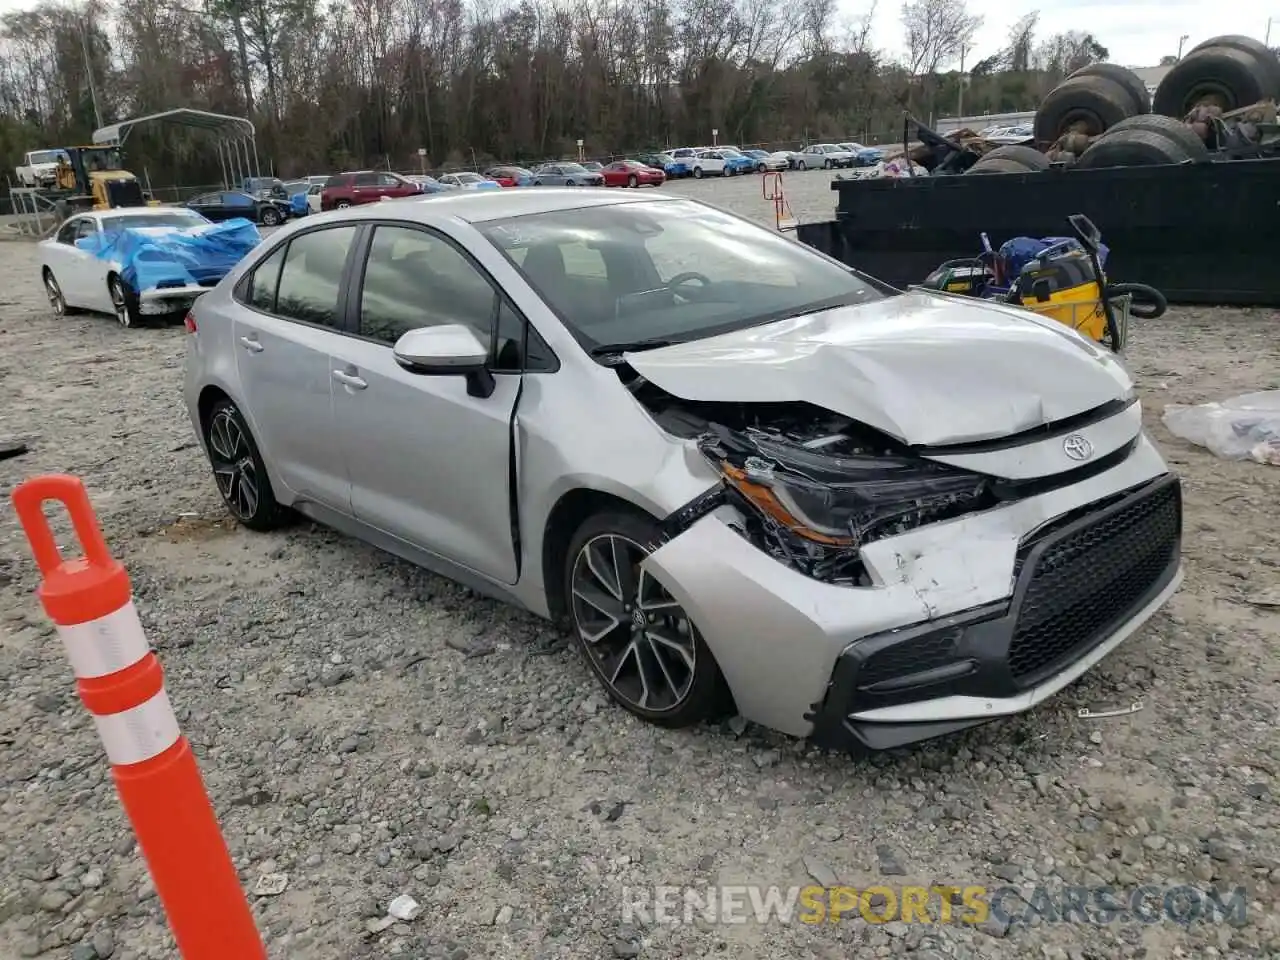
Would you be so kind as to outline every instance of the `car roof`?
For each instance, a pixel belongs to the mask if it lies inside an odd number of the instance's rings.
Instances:
[[[183,205],[162,205],[160,206],[128,207],[115,208],[104,210],[93,210],[74,215],[99,220],[106,218],[122,217],[127,218],[137,216],[152,215],[158,212],[180,212],[195,216],[195,214]],[[213,191],[217,192],[228,192],[226,191]]]
[[[638,196],[617,191],[598,192],[569,187],[541,187],[536,190],[516,191],[483,191],[454,194],[434,194],[395,200],[393,208],[384,203],[367,204],[319,215],[330,220],[382,219],[387,217],[389,209],[394,209],[397,218],[422,220],[441,218],[453,218],[473,224],[519,216],[601,207],[640,202],[668,202],[688,199],[681,196],[661,196],[647,190]],[[314,225],[320,222],[315,216],[306,220]]]

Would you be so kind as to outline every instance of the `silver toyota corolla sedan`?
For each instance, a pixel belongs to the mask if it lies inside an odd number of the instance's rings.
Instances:
[[[568,626],[607,693],[630,712],[663,726],[687,725],[728,707],[765,726],[833,746],[882,748],[934,736],[1034,707],[1089,669],[1157,612],[1180,583],[1181,487],[1144,431],[1132,382],[1120,360],[1064,326],[1008,306],[925,292],[895,292],[786,237],[690,199],[551,188],[421,198],[312,216],[276,232],[196,305],[189,318],[185,398],[225,503],[244,526],[267,531],[297,512]]]

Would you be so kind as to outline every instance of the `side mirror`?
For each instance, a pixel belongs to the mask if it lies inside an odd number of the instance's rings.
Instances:
[[[472,328],[463,324],[445,324],[437,326],[418,328],[406,332],[395,343],[393,350],[396,361],[409,372],[425,375],[447,375],[467,377],[468,393],[473,396],[486,397],[493,393],[495,383],[487,368],[489,350],[479,339]]]

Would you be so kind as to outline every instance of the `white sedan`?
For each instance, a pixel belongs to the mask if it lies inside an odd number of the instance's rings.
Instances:
[[[60,316],[79,310],[114,314],[122,327],[134,326],[145,315],[161,315],[186,309],[199,296],[208,290],[202,286],[164,287],[140,292],[132,291],[122,278],[122,264],[77,247],[78,240],[119,229],[144,230],[150,233],[169,233],[211,223],[195,211],[180,207],[137,207],[84,212],[66,220],[53,236],[38,244],[41,279],[54,312]]]
[[[438,178],[438,182],[447,189],[454,190],[471,190],[501,188],[499,183],[472,172],[462,172],[451,174],[445,174]]]

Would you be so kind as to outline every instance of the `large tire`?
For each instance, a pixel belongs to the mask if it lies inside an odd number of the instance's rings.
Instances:
[[[1005,173],[1028,174],[1037,172],[1019,161],[1011,158],[997,158],[989,160],[985,158],[967,170],[964,175],[985,174],[1001,174]]]
[[[1128,129],[1104,136],[1095,141],[1075,165],[1080,169],[1091,169],[1176,164],[1195,159],[1178,143],[1163,134],[1139,129]],[[1201,144],[1201,154],[1207,153]]]
[[[1154,113],[1182,120],[1199,104],[1214,105],[1227,112],[1280,94],[1280,82],[1273,57],[1269,60],[1233,47],[1221,46],[1206,46],[1190,53],[1172,67],[1162,80],[1154,97]]]
[[[203,423],[203,438],[220,496],[237,522],[249,529],[261,532],[269,531],[285,525],[292,517],[291,511],[276,501],[262,456],[241,413],[231,400],[224,398],[213,403]]]
[[[1126,119],[1108,130],[1108,136],[1126,130],[1135,129],[1158,134],[1178,144],[1193,159],[1207,158],[1208,150],[1203,140],[1191,127],[1179,120],[1157,114],[1150,114]]]
[[[1010,160],[1031,171],[1048,170],[1051,164],[1048,158],[1041,152],[1031,147],[1020,145],[1006,145],[995,149],[982,156],[974,166],[978,166],[991,160]]]
[[[1205,41],[1192,49],[1191,53],[1213,47],[1233,49],[1253,56],[1261,69],[1270,77],[1268,81],[1272,96],[1280,99],[1280,58],[1275,51],[1256,39],[1239,35],[1222,35]]]
[[[143,321],[137,294],[118,274],[111,273],[108,277],[108,288],[118,325],[124,329],[139,327]]]
[[[638,718],[665,727],[687,727],[718,714],[729,703],[727,685],[709,648],[687,615],[656,579],[640,572],[639,559],[656,549],[662,540],[655,520],[631,510],[613,509],[591,516],[579,527],[568,547],[564,577],[564,598],[572,632],[589,666],[613,700]],[[632,674],[641,671],[650,680],[642,685]]]
[[[1130,94],[1116,81],[1100,76],[1085,76],[1067,80],[1049,92],[1036,114],[1034,125],[1035,139],[1040,146],[1048,146],[1077,125],[1081,126],[1084,132],[1092,136],[1099,135],[1112,126],[1135,113]]]
[[[1106,63],[1093,63],[1081,68],[1070,75],[1067,79],[1090,76],[1104,77],[1118,84],[1129,93],[1136,114],[1147,114],[1151,112],[1151,96],[1144,82],[1132,71],[1116,64]]]

